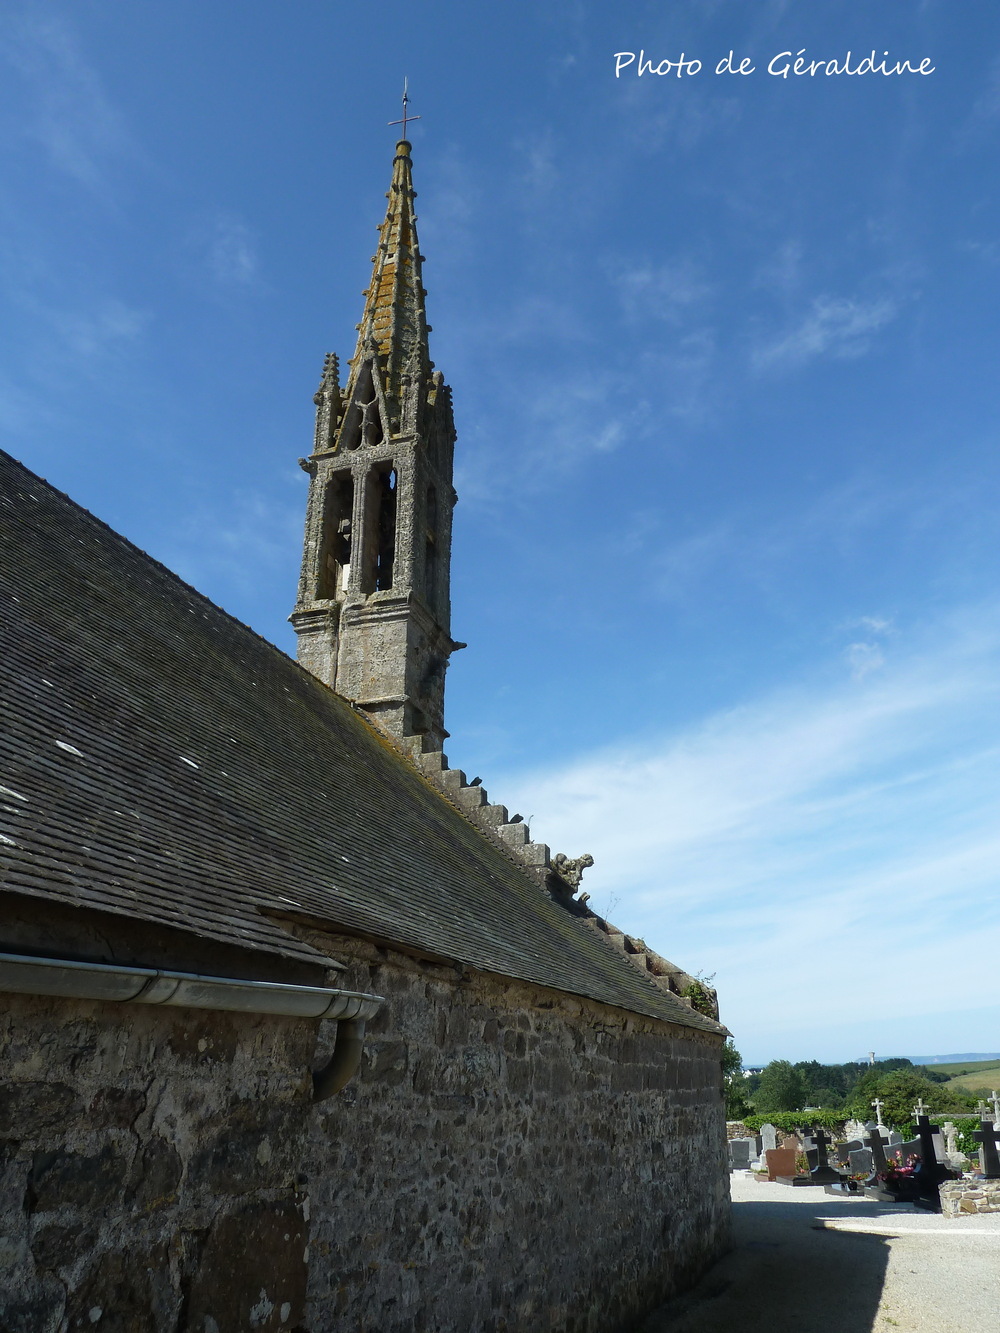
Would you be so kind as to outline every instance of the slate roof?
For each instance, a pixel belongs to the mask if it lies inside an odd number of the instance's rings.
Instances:
[[[204,938],[314,962],[319,955],[284,930],[271,912],[298,916],[669,1021],[714,1032],[723,1030],[659,988],[607,941],[559,904],[475,827],[345,700],[84,510],[0,451],[0,887],[186,929]]]

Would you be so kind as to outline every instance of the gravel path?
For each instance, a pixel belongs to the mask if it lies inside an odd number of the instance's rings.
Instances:
[[[758,1182],[749,1173],[732,1174],[734,1246],[692,1292],[660,1309],[643,1324],[640,1333],[871,1333],[973,1333],[1000,1330],[1000,1213],[949,1220],[911,1207],[835,1198],[818,1187],[795,1188]]]

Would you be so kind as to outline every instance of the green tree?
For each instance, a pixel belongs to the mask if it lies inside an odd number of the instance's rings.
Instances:
[[[883,1102],[882,1117],[884,1123],[901,1131],[908,1131],[914,1122],[913,1108],[921,1097],[933,1115],[967,1115],[975,1105],[974,1099],[961,1092],[950,1090],[945,1085],[929,1081],[911,1067],[877,1075],[874,1070],[862,1077],[855,1090],[849,1108],[853,1114],[863,1121],[873,1118],[872,1103],[877,1097]]]
[[[746,1082],[742,1070],[742,1058],[733,1041],[730,1037],[726,1042],[723,1051],[722,1067],[723,1071],[726,1107],[726,1116],[728,1120],[738,1120],[750,1111],[750,1105],[746,1095]]]
[[[755,1110],[760,1113],[801,1110],[806,1102],[806,1088],[802,1073],[788,1061],[777,1060],[769,1063],[761,1072],[759,1086],[754,1098]]]

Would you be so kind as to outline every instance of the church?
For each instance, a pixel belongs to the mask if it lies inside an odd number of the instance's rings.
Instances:
[[[531,839],[525,823],[447,762],[443,687],[452,651],[449,586],[455,431],[450,390],[430,359],[409,142],[397,144],[386,211],[349,374],[327,356],[318,393],[301,575],[292,620],[299,641],[297,664],[6,454],[0,454],[0,1005],[4,1059],[0,1079],[0,1327],[12,1333],[248,1333],[542,1333],[624,1333],[703,1271],[727,1246],[729,1208],[721,1066],[725,1035],[711,990],[590,910],[580,886],[588,856],[566,857]]]

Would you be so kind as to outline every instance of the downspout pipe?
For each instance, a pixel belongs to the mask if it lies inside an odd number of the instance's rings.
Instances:
[[[313,1074],[314,1102],[320,1102],[326,1100],[342,1090],[357,1071],[362,1055],[365,1030],[365,1020],[360,1018],[339,1020],[334,1050],[327,1064]]]

